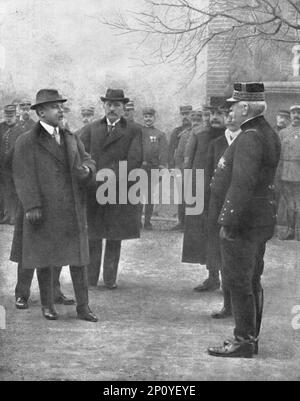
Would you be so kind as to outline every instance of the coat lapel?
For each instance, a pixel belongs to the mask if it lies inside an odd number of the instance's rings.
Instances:
[[[61,159],[61,155],[58,151],[57,146],[49,135],[43,128],[39,123],[38,124],[40,128],[38,134],[38,142],[40,146],[41,146],[47,151],[57,160],[60,162],[64,162]]]
[[[110,135],[107,134],[106,138],[104,142],[104,148],[105,148],[113,143],[117,141],[124,136],[124,124],[126,124],[126,123],[122,118],[119,123],[118,123],[113,131]],[[107,133],[108,132],[106,120],[105,118],[105,123],[106,131]]]
[[[73,134],[72,134],[66,130],[64,130],[63,133],[64,138],[67,151],[68,159],[70,168],[72,171],[77,153],[77,143],[75,138]]]

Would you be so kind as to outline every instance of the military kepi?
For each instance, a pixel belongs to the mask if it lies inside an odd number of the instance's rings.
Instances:
[[[4,113],[7,115],[12,115],[16,114],[16,105],[12,104],[4,106]]]
[[[231,98],[227,99],[227,102],[236,103],[234,102],[247,101],[265,101],[265,93],[264,84],[261,82],[250,82],[248,83],[235,83],[234,86],[234,90],[233,95]]]
[[[154,108],[152,107],[144,107],[142,111],[142,112],[144,116],[147,115],[155,115],[156,113]]]

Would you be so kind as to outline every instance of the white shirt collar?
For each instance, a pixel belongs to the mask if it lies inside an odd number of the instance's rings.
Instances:
[[[120,118],[113,123],[111,123],[111,121],[107,118],[106,117],[107,123],[107,125],[110,126],[114,127],[120,122]]]
[[[46,131],[47,132],[52,136],[53,136],[55,127],[52,126],[42,121],[40,121],[40,123],[42,126]],[[57,131],[59,130],[58,127],[56,127]]]
[[[225,134],[225,136],[229,146],[230,146],[241,132],[241,129],[237,130],[238,131],[233,132],[228,129],[226,129]]]

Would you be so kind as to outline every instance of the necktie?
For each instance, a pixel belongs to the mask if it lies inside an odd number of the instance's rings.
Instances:
[[[58,144],[60,145],[61,141],[60,143],[60,135],[56,127],[55,127],[53,132],[53,136],[57,143]]]
[[[114,126],[112,125],[108,125],[108,136],[110,136],[113,132]]]

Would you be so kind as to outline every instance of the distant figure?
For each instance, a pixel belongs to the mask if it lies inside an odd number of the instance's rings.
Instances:
[[[135,122],[135,107],[134,102],[130,100],[127,104],[124,105],[124,112],[125,110],[124,117],[125,117],[127,121],[131,122]]]
[[[279,134],[281,130],[287,128],[290,124],[291,123],[290,116],[290,111],[286,110],[278,110],[277,114],[276,115],[276,125],[275,129],[278,134]]]
[[[35,124],[35,121],[31,118],[30,114],[31,110],[30,109],[31,105],[31,101],[25,99],[21,101],[20,105],[19,103],[20,121],[20,126],[23,132],[26,132],[32,129]]]
[[[14,225],[17,207],[17,197],[13,180],[11,168],[11,161],[14,145],[21,132],[20,126],[17,121],[16,110],[16,105],[8,105],[4,107],[4,115],[5,121],[0,124],[0,184],[2,189],[0,191],[2,193],[3,201],[3,216],[0,224],[7,224]]]
[[[191,128],[191,121],[190,117],[193,109],[191,105],[185,106],[180,106],[180,115],[182,119],[182,125],[174,129],[171,135],[169,143],[168,156],[168,165],[169,169],[173,169],[176,167],[176,163],[175,159],[176,155],[176,151],[177,151],[181,136],[186,130]],[[183,204],[178,204],[178,224],[171,229],[174,231],[184,231],[185,217],[185,208]],[[177,188],[181,191],[182,191],[182,188]]]
[[[144,228],[148,230],[152,230],[151,218],[154,210],[154,205],[150,202],[155,191],[151,184],[151,173],[152,169],[162,169],[167,168],[168,150],[168,144],[166,134],[157,129],[154,125],[156,120],[156,111],[151,107],[147,107],[143,109],[144,126],[142,127],[143,153],[143,167],[148,174],[148,197],[145,206],[145,215]]]
[[[95,113],[95,108],[92,106],[88,106],[90,107],[82,107],[81,110],[81,115],[83,124],[86,125],[90,124],[93,121]]]
[[[278,235],[281,240],[289,240],[293,239],[300,240],[300,105],[293,105],[290,110],[291,116],[291,125],[285,129],[281,130],[279,135],[282,147],[280,162],[277,173],[277,179],[280,183],[281,194],[280,199],[278,213],[278,224],[277,229]]]

